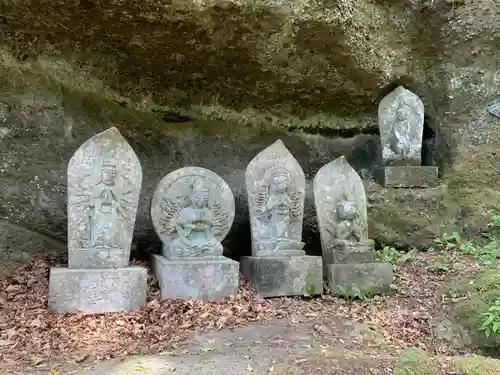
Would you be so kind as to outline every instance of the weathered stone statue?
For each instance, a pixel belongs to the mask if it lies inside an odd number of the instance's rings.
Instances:
[[[424,187],[437,185],[438,168],[434,166],[421,166],[421,159],[424,123],[424,104],[418,96],[400,85],[379,103],[378,113],[382,152],[384,185],[394,187]]]
[[[146,292],[147,270],[141,267],[128,267],[131,244],[142,179],[142,170],[139,160],[130,146],[116,128],[110,128],[86,141],[75,153],[68,164],[68,269],[51,268],[49,288],[49,307],[57,312],[76,312],[97,313],[130,310],[138,308],[145,304]]]
[[[375,263],[374,250],[374,242],[368,238],[366,194],[362,180],[354,169],[350,166],[345,158],[341,157],[322,167],[315,176],[313,184],[314,195],[323,253],[323,272],[327,279],[332,294],[339,294],[342,289],[349,290],[357,286],[362,292],[379,293],[387,291],[392,281],[393,273],[391,264]]]
[[[296,254],[301,255],[305,254],[302,250],[304,243],[300,241],[301,237],[303,213],[305,178],[294,180],[291,173],[287,168],[280,165],[272,165],[263,171],[262,179],[253,185],[254,189],[249,192],[249,202],[253,203],[250,207],[251,220],[254,225],[252,229],[256,254],[297,250]],[[247,168],[248,179],[255,176],[249,176]]]
[[[161,180],[153,197],[151,208],[152,219],[156,231],[163,243],[163,256],[154,255],[154,272],[160,284],[162,298],[197,299],[214,300],[237,292],[238,282],[238,263],[223,256],[223,247],[221,243],[229,231],[234,220],[235,206],[233,194],[225,181],[212,171],[198,167],[185,167],[170,173]]]
[[[495,101],[489,104],[487,108],[488,113],[492,116],[496,117],[496,118],[500,119],[500,100],[495,100]]]
[[[287,149],[280,139],[260,153],[249,163],[245,175],[250,216],[252,244],[252,256],[241,258],[241,269],[244,276],[251,281],[256,289],[264,296],[299,295],[303,293],[302,289],[307,280],[315,285],[316,293],[321,293],[322,289],[320,257],[305,256],[302,239],[302,229],[305,189],[305,177],[302,169],[297,161]]]

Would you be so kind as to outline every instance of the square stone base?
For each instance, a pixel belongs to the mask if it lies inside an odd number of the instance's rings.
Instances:
[[[415,187],[434,187],[438,185],[438,166],[389,166],[383,168],[383,185],[386,187],[406,187],[410,188]]]
[[[328,247],[322,251],[323,267],[323,274],[326,278],[328,274],[327,266],[331,264],[350,264],[371,263],[375,262],[375,244],[373,240],[368,239],[357,242],[353,242],[344,240],[332,240]]]
[[[393,281],[393,268],[392,264],[386,263],[366,263],[362,264],[331,264],[326,267],[328,273],[327,276],[331,295],[343,295],[342,289],[351,292],[354,286],[359,288],[362,294],[372,294],[372,295],[385,293],[390,291],[390,286]]]
[[[78,312],[89,314],[97,314],[111,312],[129,311],[138,309],[146,305],[147,285],[147,269],[142,267],[125,267],[127,268],[95,269],[83,269],[51,268],[49,280],[48,306],[50,310],[57,313]]]
[[[309,287],[312,286],[314,294],[321,294],[323,290],[323,281],[322,262],[321,257],[317,256],[272,257],[242,257],[240,261],[240,270],[245,279],[249,280],[258,293],[265,297],[294,296],[300,296],[310,292]]]
[[[155,277],[159,280],[161,299],[192,299],[212,301],[217,300],[230,295],[236,295],[238,291],[239,273],[239,263],[223,256],[218,257],[202,258],[191,258],[180,260],[171,260],[159,255],[153,255],[153,270]]]
[[[354,242],[342,240],[332,240],[327,249],[323,253],[323,262],[326,264],[344,264],[367,263],[375,262],[375,244],[373,240],[368,239],[357,242]]]
[[[130,252],[131,251],[117,248],[88,248],[90,249],[81,248],[79,249],[73,249],[68,251],[68,268],[73,269],[81,269],[126,268],[129,263]]]

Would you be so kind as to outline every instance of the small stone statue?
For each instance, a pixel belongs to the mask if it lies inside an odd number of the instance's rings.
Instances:
[[[256,210],[258,213],[258,219],[263,223],[262,227],[267,229],[263,237],[274,240],[278,243],[290,241],[290,223],[298,218],[300,214],[300,202],[298,194],[290,187],[291,179],[290,173],[286,168],[279,166],[273,166],[267,170],[264,179],[264,183],[256,201],[257,205]]]
[[[69,251],[73,260],[73,249],[123,249],[125,258],[123,266],[127,263],[134,225],[142,174],[138,160],[130,147],[114,127],[91,139],[81,147],[71,160],[68,169],[68,233]],[[106,137],[119,140],[112,144]]]
[[[215,300],[237,293],[239,277],[239,262],[223,257],[223,246],[221,242],[229,232],[235,215],[235,206],[234,197],[227,183],[215,173],[207,169],[199,167],[184,167],[167,174],[159,183],[152,200],[151,215],[154,227],[163,244],[163,255],[153,254],[152,270],[160,285],[161,299],[188,299]]]
[[[378,112],[382,151],[384,165],[397,165],[403,163],[402,165],[421,165],[421,152],[423,135],[424,115],[424,106],[422,100],[415,94],[401,86],[400,86],[383,98],[379,105]]]
[[[245,172],[245,181],[247,190],[252,242],[252,256],[240,257],[240,271],[244,278],[251,282],[253,288],[262,296],[269,297],[303,295],[305,289],[310,290],[309,294],[318,294],[322,292],[323,279],[321,257],[305,255],[302,239],[302,231],[305,191],[305,175],[300,165],[281,140],[278,140],[260,152],[250,161]]]
[[[403,101],[400,101],[396,111],[393,126],[391,130],[390,145],[391,150],[403,160],[408,158],[411,150],[411,135],[410,123],[413,110],[410,106]]]
[[[223,251],[222,245],[215,237],[220,234],[221,226],[227,218],[222,215],[218,215],[212,210],[211,206],[217,204],[211,203],[210,194],[210,189],[205,186],[202,179],[198,178],[192,183],[190,192],[187,198],[187,206],[180,208],[175,206],[175,202],[164,199],[165,219],[165,234],[172,236],[172,241],[169,245],[171,253],[181,257],[192,257],[205,255],[221,255]]]
[[[382,154],[382,165],[380,170],[379,178],[385,187],[426,187],[435,186],[438,181],[438,167],[422,165],[422,156],[424,121],[424,105],[422,101],[417,95],[403,87],[399,86],[380,101],[378,109],[378,116]]]
[[[331,235],[333,239],[357,242],[362,241],[362,234],[358,221],[360,218],[360,214],[356,206],[356,204],[348,201],[344,201],[335,206],[334,217],[325,228]]]
[[[367,200],[363,182],[357,172],[350,166],[345,157],[342,156],[319,169],[314,179],[313,185],[318,224],[320,231],[322,247],[323,273],[328,281],[330,293],[338,295],[355,287],[364,293],[370,292],[376,294],[388,291],[393,277],[392,264],[375,263],[374,241],[368,238]]]
[[[273,144],[258,154],[249,164],[246,171],[246,182],[248,194],[252,235],[252,246],[254,255],[269,255],[284,251],[291,251],[298,255],[303,255],[304,244],[301,240],[304,199],[305,179],[304,174],[299,164],[279,139]]]
[[[89,244],[89,248],[117,248],[116,237],[116,224],[118,217],[129,220],[130,210],[127,206],[128,201],[124,201],[126,196],[132,192],[130,191],[123,193],[120,188],[116,185],[116,163],[109,161],[105,161],[102,166],[101,173],[101,179],[94,187],[90,193],[92,202],[87,206],[86,210],[89,216],[89,231],[90,229]]]
[[[68,163],[67,175],[68,203],[67,207],[68,225],[68,268],[54,267],[50,269],[48,297],[48,309],[58,313],[76,312],[86,314],[131,311],[142,307],[146,304],[148,271],[145,267],[129,266],[130,251],[142,181],[142,169],[139,159],[132,148],[116,128],[112,127],[92,137],[80,146]]]
[[[164,244],[164,254],[168,259],[210,256],[222,256],[223,248],[221,241],[227,234],[234,218],[234,199],[228,186],[221,178],[210,171],[196,167],[187,167],[173,172],[165,177],[160,183],[154,196],[152,206],[152,218],[157,232]]]

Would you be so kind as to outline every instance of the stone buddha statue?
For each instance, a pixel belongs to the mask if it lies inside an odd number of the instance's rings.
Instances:
[[[210,189],[204,185],[202,178],[195,180],[187,199],[187,205],[181,209],[174,215],[175,229],[172,234],[172,241],[168,246],[172,255],[177,256],[188,256],[221,255],[223,251],[222,245],[216,237],[217,218],[210,204]]]
[[[361,229],[358,224],[359,212],[355,204],[348,201],[343,201],[335,207],[332,220],[326,228],[334,240],[342,240],[352,242],[359,242],[362,238]]]

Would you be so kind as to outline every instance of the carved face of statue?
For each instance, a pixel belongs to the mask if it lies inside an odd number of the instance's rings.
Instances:
[[[272,177],[271,184],[273,191],[282,192],[286,190],[288,186],[289,182],[289,178],[288,174],[277,171],[279,172],[273,174]]]
[[[338,218],[340,220],[347,220],[351,221],[356,219],[358,216],[358,211],[356,206],[354,203],[345,201],[339,204],[336,209]]]
[[[101,176],[103,184],[108,185],[113,185],[115,184],[116,176],[116,168],[113,166],[103,166]]]
[[[408,105],[404,103],[400,103],[400,104],[397,109],[396,114],[396,121],[405,121],[409,120],[410,116],[411,109]]]
[[[202,208],[206,206],[208,202],[208,191],[206,190],[195,190],[191,195],[191,201],[192,203],[195,208]]]

